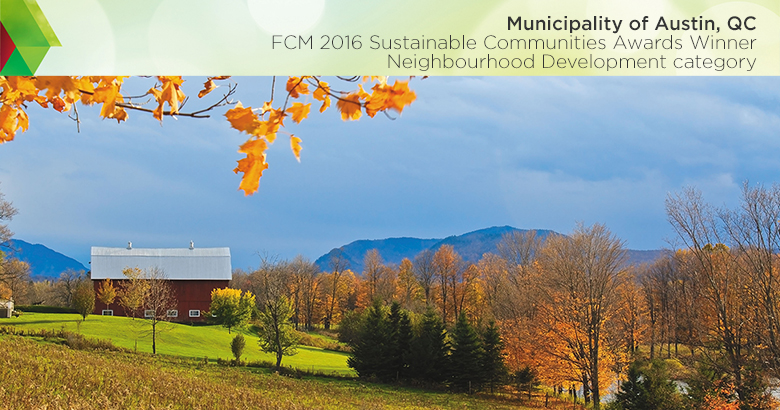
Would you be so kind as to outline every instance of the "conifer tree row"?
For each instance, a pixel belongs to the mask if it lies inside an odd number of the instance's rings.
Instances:
[[[481,335],[469,320],[465,313],[461,312],[453,329],[448,335],[441,318],[435,310],[429,308],[422,317],[416,331],[411,327],[410,313],[395,302],[388,308],[384,307],[379,299],[375,299],[374,303],[364,311],[357,338],[351,342],[352,354],[347,364],[356,370],[360,377],[387,382],[405,380],[436,384],[443,383],[455,391],[472,392],[494,387],[502,382],[506,373],[502,351],[503,342],[496,326],[492,321]]]

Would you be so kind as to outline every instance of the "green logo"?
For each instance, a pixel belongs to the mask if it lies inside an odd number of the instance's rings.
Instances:
[[[51,47],[61,45],[49,23],[35,0],[3,0],[0,4],[0,75],[33,75]]]

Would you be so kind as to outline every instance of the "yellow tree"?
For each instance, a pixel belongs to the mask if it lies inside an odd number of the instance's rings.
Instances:
[[[434,276],[438,282],[439,298],[439,306],[443,321],[446,323],[451,316],[454,322],[458,312],[454,311],[457,307],[454,302],[457,300],[456,287],[464,269],[462,257],[454,250],[452,245],[442,245],[435,253],[433,259],[433,268]]]
[[[256,304],[255,296],[249,291],[243,292],[239,289],[226,288],[222,289],[217,288],[212,290],[211,295],[211,302],[208,315],[214,318],[216,322],[227,328],[230,335],[232,328],[243,328],[250,320]]]
[[[117,296],[117,292],[115,288],[111,279],[106,279],[100,282],[96,296],[99,301],[106,305],[106,309],[110,309],[110,305],[113,303]]]
[[[400,304],[405,309],[418,312],[422,310],[420,305],[422,289],[415,276],[413,264],[410,259],[404,258],[401,262],[398,268],[396,293]]]
[[[596,224],[590,227],[579,225],[570,236],[549,236],[540,253],[539,260],[542,271],[538,288],[543,298],[542,310],[545,321],[544,326],[568,348],[558,353],[559,358],[568,358],[581,371],[581,381],[585,389],[587,402],[591,395],[594,408],[600,408],[601,390],[607,387],[601,383],[602,377],[612,366],[614,358],[606,341],[608,335],[605,329],[606,323],[612,318],[618,306],[618,289],[624,279],[623,267],[627,258],[622,242],[603,225]]]
[[[143,305],[149,286],[148,282],[144,278],[144,273],[139,267],[127,267],[123,270],[123,274],[126,279],[122,281],[122,286],[118,293],[119,304],[122,306],[126,314],[130,313],[133,319],[138,309]]]
[[[399,113],[416,99],[416,95],[408,86],[408,81],[396,81],[390,85],[386,77],[354,77],[343,80],[357,84],[357,88],[349,91],[338,91],[318,76],[287,77],[281,97],[275,100],[276,76],[271,87],[270,98],[260,108],[244,107],[239,100],[235,102],[230,98],[236,93],[236,84],[228,83],[222,96],[200,108],[190,111],[183,109],[189,100],[184,91],[184,80],[179,76],[157,76],[148,90],[141,95],[127,96],[122,88],[126,78],[116,76],[0,77],[0,143],[12,141],[18,132],[27,131],[30,120],[26,111],[28,104],[32,103],[61,112],[70,112],[79,124],[77,103],[88,105],[101,104],[100,116],[121,122],[129,119],[128,111],[146,112],[161,122],[165,116],[200,118],[207,118],[211,111],[227,106],[233,106],[223,113],[231,127],[248,135],[248,140],[238,149],[245,157],[239,160],[234,172],[243,174],[239,189],[250,195],[258,190],[260,177],[267,168],[266,153],[269,147],[277,138],[277,134],[287,134],[293,155],[299,160],[302,147],[300,138],[286,131],[285,118],[297,124],[307,118],[315,101],[321,113],[327,110],[333,100],[344,121],[359,119],[364,113],[370,117],[391,111]],[[207,77],[197,97],[202,99],[230,79],[226,76]]]

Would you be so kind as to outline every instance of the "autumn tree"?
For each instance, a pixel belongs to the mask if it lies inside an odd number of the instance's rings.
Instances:
[[[125,77],[95,76],[67,77],[0,77],[0,143],[13,140],[18,131],[25,132],[30,125],[26,110],[30,103],[36,103],[45,109],[50,107],[59,112],[69,112],[79,126],[79,112],[76,107],[79,102],[86,105],[100,104],[100,116],[121,122],[129,120],[129,111],[148,113],[161,122],[165,116],[197,118],[208,118],[211,112],[232,105],[224,114],[231,127],[248,135],[248,140],[238,148],[245,157],[239,160],[234,172],[243,174],[239,189],[250,195],[257,191],[260,178],[268,166],[266,159],[268,149],[280,133],[288,135],[291,149],[295,157],[300,160],[302,139],[285,130],[290,121],[298,124],[309,116],[313,100],[318,103],[320,112],[327,110],[333,100],[344,121],[359,119],[363,113],[373,118],[377,113],[401,112],[416,99],[415,93],[409,89],[407,81],[388,82],[386,77],[360,77],[340,78],[345,82],[359,83],[356,90],[338,91],[319,76],[288,77],[286,81],[279,81],[284,91],[275,99],[277,80],[273,78],[269,99],[258,108],[244,107],[241,102],[231,100],[238,86],[226,76],[208,77],[197,95],[200,100],[221,86],[225,91],[219,98],[191,111],[183,109],[189,100],[184,91],[184,80],[179,76],[164,76],[150,77],[151,87],[133,96],[128,96],[124,89]]]
[[[640,285],[631,274],[631,277],[621,283],[617,288],[618,298],[616,313],[614,317],[617,323],[614,327],[616,331],[615,337],[619,340],[624,347],[626,353],[631,356],[638,352],[639,346],[646,328],[646,308]]]
[[[384,267],[384,263],[377,249],[371,249],[366,252],[364,256],[363,281],[366,291],[365,290],[367,304],[372,302],[377,296],[377,290],[381,277],[382,271]]]
[[[700,192],[692,188],[668,196],[666,201],[667,215],[684,248],[676,253],[684,257],[685,266],[701,285],[700,291],[702,298],[696,309],[708,319],[706,332],[702,332],[702,344],[716,349],[705,349],[700,357],[700,365],[726,377],[720,378],[723,383],[732,384],[740,408],[762,408],[768,399],[764,382],[768,372],[777,374],[776,357],[770,353],[775,319],[771,316],[778,306],[772,306],[776,290],[775,249],[779,211],[780,189],[769,190],[760,186],[752,189],[747,183],[743,187],[742,201],[739,209],[716,209],[704,202]]]
[[[143,279],[147,284],[147,288],[143,300],[144,316],[148,321],[152,338],[152,352],[156,355],[157,339],[158,333],[163,330],[162,323],[168,322],[174,316],[169,313],[177,308],[177,303],[176,295],[170,282],[162,269],[153,267],[144,272]]]
[[[336,250],[335,254],[331,256],[329,261],[330,273],[321,276],[321,283],[320,288],[323,293],[325,306],[324,328],[329,330],[334,322],[336,311],[341,296],[346,290],[344,276],[349,276],[349,262],[343,254],[342,250]]]
[[[65,306],[73,306],[73,299],[76,289],[83,283],[89,281],[87,274],[82,270],[76,270],[69,268],[62,272],[57,282],[57,287],[61,303]]]
[[[12,238],[13,232],[8,228],[7,223],[17,214],[17,210],[13,206],[11,202],[6,200],[4,194],[0,191],[0,243],[3,246],[7,246],[8,241]]]
[[[426,306],[430,305],[433,301],[432,296],[432,289],[435,281],[434,260],[434,252],[430,250],[425,250],[414,257],[413,266],[415,276],[422,289]]]
[[[113,303],[117,296],[117,292],[115,288],[111,279],[104,279],[100,284],[98,288],[97,295],[97,299],[101,302],[106,305],[106,309],[110,309],[110,305]]]
[[[300,283],[301,313],[303,318],[304,328],[311,331],[319,320],[321,315],[318,316],[320,304],[320,273],[316,265],[310,263],[297,272]]]
[[[768,366],[774,377],[780,377],[780,260],[777,253],[780,248],[780,185],[775,184],[770,187],[759,185],[752,187],[745,181],[742,188],[741,202],[739,208],[732,210],[723,210],[718,214],[723,221],[724,229],[734,250],[738,252],[735,267],[740,275],[745,276],[752,305],[758,308],[754,312],[754,333],[760,347],[757,352],[761,362]]]
[[[29,277],[29,264],[13,258],[6,259],[4,249],[12,250],[9,242],[13,235],[7,224],[17,212],[10,201],[5,200],[4,194],[0,191],[0,284],[7,288],[9,295],[8,297],[15,296],[24,285]]]
[[[581,381],[585,388],[586,400],[590,398],[595,409],[600,407],[602,383],[602,375],[608,374],[610,356],[609,347],[605,342],[606,337],[605,326],[618,305],[617,290],[623,280],[623,268],[626,256],[622,241],[617,238],[603,225],[598,224],[588,227],[579,224],[570,236],[552,236],[547,238],[539,256],[540,268],[544,273],[538,287],[544,302],[542,306],[545,327],[568,347],[568,349],[548,352],[560,359],[569,361],[580,371]]]
[[[438,283],[439,298],[438,302],[442,317],[445,323],[452,312],[453,318],[456,318],[458,313],[456,302],[458,298],[457,291],[457,287],[464,269],[462,257],[457,253],[451,245],[442,245],[435,253],[433,259],[433,268],[435,277]]]
[[[122,282],[121,288],[117,293],[118,303],[123,307],[126,316],[129,313],[134,320],[136,312],[142,307],[148,290],[149,284],[144,278],[144,272],[137,267],[125,267],[122,272],[125,278]]]
[[[312,289],[313,282],[316,282],[316,277],[319,270],[316,265],[302,256],[298,255],[289,263],[288,268],[290,272],[290,277],[288,281],[288,294],[294,309],[293,322],[297,330],[303,321],[306,329],[311,329],[314,318],[314,303],[309,298],[314,290],[316,293],[316,286]]]
[[[410,259],[404,258],[401,262],[398,268],[397,287],[396,293],[400,304],[405,309],[420,312],[416,310],[419,305],[421,293],[421,288],[414,274],[414,266]]]
[[[82,317],[82,321],[86,319],[89,314],[94,310],[95,304],[95,293],[93,285],[88,281],[84,281],[79,283],[79,284],[74,291],[72,301],[72,306]]]
[[[670,195],[666,201],[667,215],[680,240],[685,244],[689,262],[694,264],[693,268],[699,279],[705,285],[703,289],[706,295],[707,303],[699,308],[708,310],[717,320],[717,325],[711,334],[716,342],[723,348],[728,365],[724,370],[728,370],[736,382],[738,392],[742,384],[743,372],[748,363],[749,342],[746,337],[748,329],[749,294],[744,276],[736,274],[736,269],[731,250],[721,242],[720,231],[714,209],[704,202],[699,192],[693,189],[688,189],[682,192]]]
[[[6,286],[10,293],[9,297],[12,296],[18,301],[23,299],[24,290],[28,288],[30,281],[30,267],[29,263],[13,258],[4,258],[0,250],[0,283]]]

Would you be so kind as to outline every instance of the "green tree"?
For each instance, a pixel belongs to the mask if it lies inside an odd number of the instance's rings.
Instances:
[[[213,289],[211,295],[211,302],[209,315],[213,317],[216,322],[227,328],[230,334],[232,328],[242,328],[246,326],[252,315],[255,305],[255,297],[250,291],[244,292],[238,289],[225,288],[223,289]]]
[[[505,378],[507,374],[507,370],[504,361],[504,355],[503,350],[504,344],[498,328],[493,320],[489,322],[482,335],[482,343],[483,351],[481,368],[486,382],[489,386],[492,394],[496,385],[500,384]]]
[[[72,303],[73,306],[82,317],[82,321],[95,309],[95,292],[91,281],[82,281],[76,288],[73,294]]]
[[[280,368],[283,356],[289,356],[297,354],[296,347],[301,339],[294,330],[294,326],[291,320],[294,314],[294,309],[292,304],[286,296],[282,295],[275,299],[267,300],[263,309],[259,314],[259,332],[261,349],[265,352],[276,354],[276,368]]]
[[[235,358],[236,364],[241,364],[240,359],[243,353],[245,346],[245,339],[243,335],[239,333],[232,339],[231,344],[231,349],[233,354]]]
[[[428,305],[418,329],[411,341],[411,348],[407,360],[409,364],[408,376],[413,379],[430,382],[441,383],[446,379],[448,364],[449,345],[446,340],[446,332],[441,318],[430,304]]]
[[[390,377],[398,379],[407,377],[408,371],[408,359],[411,348],[412,332],[411,322],[407,311],[403,310],[399,302],[393,302],[391,306],[390,313],[388,317],[390,328],[390,338],[391,344],[389,354],[390,367],[388,371]]]
[[[378,298],[373,303],[364,313],[363,325],[356,342],[350,345],[352,350],[347,364],[357,372],[360,377],[376,377],[382,380],[387,380],[390,372],[392,355],[391,328],[387,315]]]
[[[662,410],[678,409],[682,406],[681,397],[677,391],[676,386],[670,378],[666,364],[663,360],[658,359],[647,362],[643,361],[636,361],[631,364],[628,371],[627,380],[620,386],[620,390],[615,394],[615,401],[625,410],[643,410],[647,409]]]
[[[360,332],[362,331],[364,315],[357,311],[354,310],[345,312],[338,326],[338,340],[343,343],[354,344],[359,340]]]
[[[482,363],[484,352],[480,338],[477,332],[467,319],[465,314],[462,311],[458,316],[452,335],[452,351],[450,357],[450,374],[449,381],[452,388],[458,391],[469,391],[478,390],[480,385],[485,380],[482,370]]]

